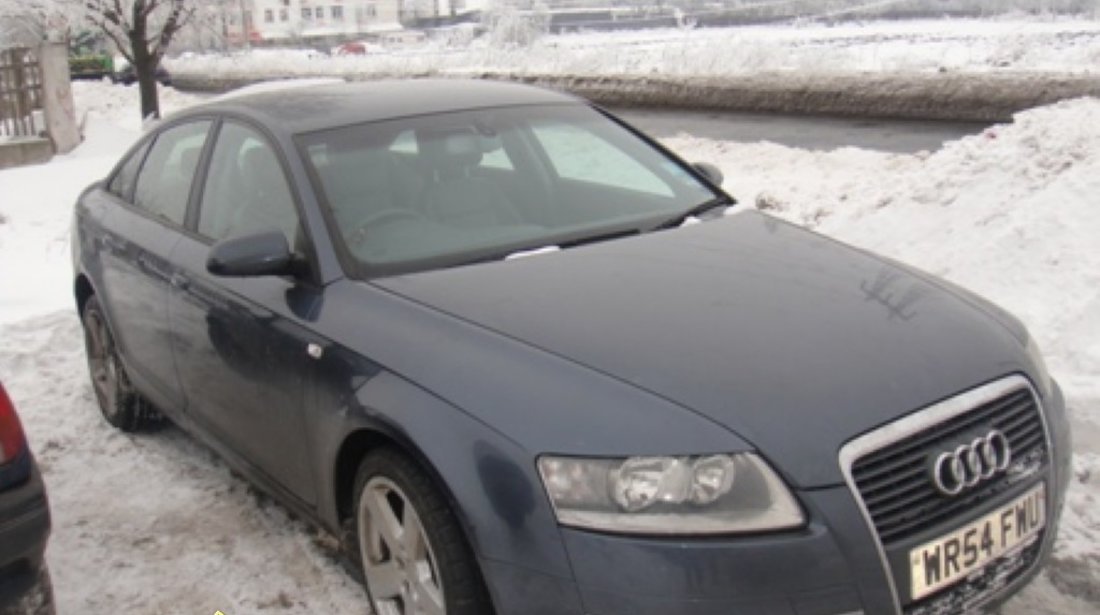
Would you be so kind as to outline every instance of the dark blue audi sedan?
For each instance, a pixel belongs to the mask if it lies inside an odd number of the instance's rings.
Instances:
[[[96,395],[106,420],[124,430],[137,430],[166,417],[220,452],[227,462],[294,510],[339,537],[378,614],[540,615],[959,613],[1001,602],[1033,577],[1050,555],[1064,498],[1070,447],[1063,398],[1023,325],[998,307],[946,282],[755,212],[737,212],[714,167],[686,163],[615,117],[576,98],[531,87],[487,82],[420,80],[328,85],[214,101],[173,116],[135,144],[109,176],[79,197],[73,230],[74,286]]]

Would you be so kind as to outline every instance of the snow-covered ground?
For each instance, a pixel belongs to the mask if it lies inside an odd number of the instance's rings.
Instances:
[[[468,74],[488,71],[556,75],[730,76],[777,71],[844,72],[1022,71],[1095,73],[1100,65],[1100,21],[1028,17],[993,20],[943,20],[851,23],[833,26],[817,23],[791,25],[576,33],[544,36],[529,47],[494,48],[482,39],[455,45],[440,41],[361,56],[330,57],[300,50],[261,49],[227,55],[198,55],[166,61],[167,68],[180,75],[211,75],[242,78],[302,75],[424,74]]]
[[[118,433],[100,419],[85,369],[80,329],[71,304],[67,237],[71,207],[82,187],[105,174],[139,129],[135,90],[93,83],[75,83],[78,108],[88,112],[88,140],[73,153],[41,166],[0,171],[0,376],[22,414],[50,490],[55,526],[48,554],[62,614],[259,612],[312,613],[363,612],[364,592],[334,563],[331,540],[314,532],[230,473],[210,452],[173,428],[137,437]],[[1053,563],[1042,577],[1002,610],[1006,614],[1095,615],[1100,607],[1100,242],[1100,100],[1085,99],[1021,113],[1014,122],[950,144],[935,153],[900,155],[853,149],[810,151],[769,144],[712,141],[683,136],[665,142],[689,160],[710,160],[723,168],[727,188],[744,203],[921,267],[980,292],[1021,317],[1041,344],[1051,369],[1065,388],[1076,433],[1075,473]],[[166,108],[190,105],[194,98],[165,89]]]

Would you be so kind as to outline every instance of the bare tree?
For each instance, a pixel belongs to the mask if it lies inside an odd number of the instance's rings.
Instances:
[[[184,27],[194,14],[193,0],[85,0],[87,19],[111,39],[120,53],[133,67],[140,91],[142,118],[160,117],[156,77],[156,70],[175,35]]]

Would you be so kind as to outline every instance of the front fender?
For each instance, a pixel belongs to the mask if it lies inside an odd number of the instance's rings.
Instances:
[[[552,509],[538,477],[533,455],[500,433],[447,402],[400,377],[345,352],[328,350],[325,354],[345,354],[344,360],[332,359],[346,366],[357,365],[353,370],[322,369],[320,394],[332,401],[331,394],[338,381],[357,386],[317,422],[315,450],[332,452],[332,458],[321,460],[318,480],[331,490],[321,503],[320,517],[329,528],[338,529],[341,522],[339,453],[346,442],[362,434],[374,434],[375,441],[395,443],[427,470],[454,510],[473,550],[484,568],[496,562],[520,566],[531,571],[525,583],[540,585],[539,595],[554,595],[558,604],[578,601],[567,556]],[[493,574],[485,577],[496,600],[512,601],[505,594],[515,591],[511,582],[494,582]]]

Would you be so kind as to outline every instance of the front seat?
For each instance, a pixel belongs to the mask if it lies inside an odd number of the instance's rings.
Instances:
[[[232,234],[238,236],[271,229],[282,231],[292,246],[295,242],[298,228],[298,215],[282,169],[271,150],[263,146],[255,146],[244,151],[241,161],[242,185],[244,189],[244,202],[238,211],[232,226]]]
[[[429,217],[441,223],[457,227],[475,227],[520,224],[522,219],[517,209],[496,183],[474,173],[483,156],[480,137],[470,129],[464,129],[459,131],[430,135],[420,140],[419,145],[429,167],[432,178],[425,190],[422,200],[424,210]]]

